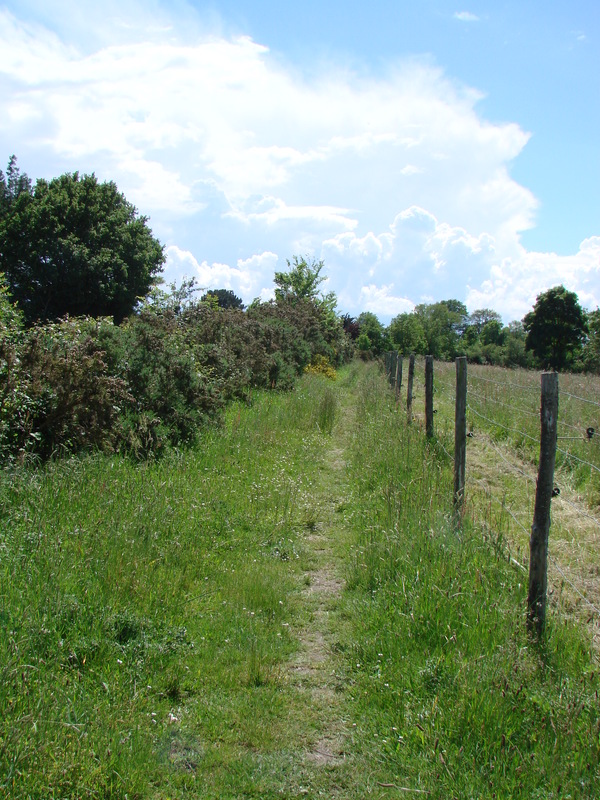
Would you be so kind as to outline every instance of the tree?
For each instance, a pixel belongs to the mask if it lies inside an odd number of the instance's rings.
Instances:
[[[586,316],[578,301],[577,295],[560,285],[537,296],[534,309],[523,318],[523,326],[527,333],[526,348],[533,351],[539,363],[545,368],[560,370],[566,367],[580,348],[587,332]]]
[[[496,319],[489,319],[483,326],[481,330],[480,339],[482,345],[495,345],[499,346],[503,345],[505,336],[501,322]]]
[[[482,309],[477,309],[469,315],[468,322],[470,326],[474,326],[478,334],[480,334],[483,328],[488,322],[495,321],[501,323],[501,315],[492,309],[484,308]]]
[[[361,340],[364,344],[363,334],[367,337],[370,345],[370,349],[375,356],[384,351],[388,339],[384,336],[384,327],[374,313],[370,312],[362,312],[358,318],[359,331],[360,333],[358,341],[359,350],[361,348]]]
[[[244,305],[241,299],[230,290],[226,289],[218,289],[216,290],[211,290],[204,294],[201,299],[201,302],[206,302],[211,298],[215,298],[219,308],[225,309],[230,308],[244,310]]]
[[[359,326],[357,320],[348,314],[344,314],[341,318],[343,329],[352,341],[356,341],[358,338],[360,333]]]
[[[0,271],[5,272],[12,296],[24,313],[26,322],[57,319],[64,316],[112,316],[117,324],[132,312],[139,298],[145,297],[158,278],[165,259],[162,245],[152,235],[145,217],[141,216],[112,182],[99,183],[94,175],[66,174],[50,181],[38,180],[33,192],[27,190],[27,184],[11,179],[9,163],[9,180],[2,185],[9,191],[3,202],[4,212],[0,216]]]
[[[600,309],[588,312],[587,316],[588,336],[583,349],[583,362],[585,370],[600,373]]]
[[[277,300],[317,299],[319,293],[318,288],[327,278],[320,275],[324,265],[323,261],[318,262],[313,259],[310,263],[303,257],[294,256],[292,262],[287,259],[288,272],[275,272],[274,281],[276,285],[275,294]]]
[[[31,186],[31,182],[26,174],[21,174],[17,164],[16,156],[13,154],[9,160],[6,176],[0,169],[0,220],[8,213],[13,202],[19,195],[24,193],[31,195],[32,191]]]
[[[394,346],[403,354],[406,355],[411,353],[424,354],[427,347],[427,343],[422,322],[418,315],[411,313],[403,313],[393,318],[389,327],[389,333]]]
[[[420,318],[426,339],[428,354],[440,359],[449,360],[453,358],[458,354],[460,337],[464,331],[467,318],[466,306],[458,300],[449,300],[431,304],[420,304],[415,309],[415,314]]]

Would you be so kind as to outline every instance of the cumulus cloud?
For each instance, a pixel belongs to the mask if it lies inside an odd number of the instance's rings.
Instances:
[[[183,276],[196,279],[204,290],[224,288],[240,294],[246,298],[250,296],[267,296],[271,290],[270,284],[278,261],[278,256],[270,252],[264,252],[245,259],[238,259],[236,267],[232,267],[225,263],[215,262],[209,264],[206,260],[200,261],[190,251],[184,250],[173,244],[166,251],[166,261],[165,276],[167,280],[176,282]]]
[[[426,298],[458,297],[476,305],[495,305],[509,319],[518,316],[552,280],[569,282],[588,304],[598,300],[597,238],[588,239],[572,258],[528,252],[520,245],[520,233],[535,224],[537,199],[511,177],[510,166],[526,145],[530,135],[516,124],[487,122],[478,111],[481,93],[458,84],[428,62],[412,59],[391,64],[380,75],[362,76],[343,68],[313,66],[309,76],[276,58],[264,44],[243,36],[223,36],[215,18],[203,19],[189,5],[125,0],[82,6],[72,0],[14,0],[0,9],[3,46],[0,52],[0,148],[7,157],[16,150],[21,167],[33,177],[50,177],[64,171],[94,172],[102,179],[111,179],[135,203],[167,246],[166,280],[194,274],[206,288],[231,288],[248,301],[255,296],[270,297],[274,269],[296,253],[324,258],[331,288],[338,293],[341,307],[354,313],[369,308],[389,317]],[[476,22],[476,15],[463,10],[454,16],[463,22]]]
[[[568,290],[577,292],[581,305],[590,310],[600,307],[600,236],[593,236],[583,241],[577,254],[570,256],[560,256],[554,253],[529,252],[521,247],[516,257],[509,257],[493,262],[489,277],[478,287],[467,286],[467,303],[470,308],[492,307],[509,319],[521,319],[533,306],[539,293],[562,283]]]
[[[466,11],[454,12],[454,18],[463,22],[477,22],[480,18],[476,15],[471,12]]]

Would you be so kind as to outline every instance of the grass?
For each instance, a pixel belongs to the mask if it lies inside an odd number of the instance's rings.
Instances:
[[[168,798],[395,797],[418,789],[433,797],[595,797],[600,793],[600,725],[598,663],[585,632],[555,609],[549,615],[548,636],[540,648],[526,636],[524,618],[526,587],[489,518],[468,518],[459,532],[452,523],[452,480],[446,455],[406,419],[376,368],[359,363],[343,371],[335,383],[308,375],[293,395],[260,395],[252,406],[231,406],[224,427],[206,435],[197,449],[142,465],[102,456],[59,461],[41,469],[4,473],[0,485],[0,798]],[[297,666],[310,631],[320,659],[309,676],[297,679]],[[346,578],[340,596],[319,596],[314,590],[324,569]],[[334,759],[313,757],[335,738]]]
[[[467,513],[480,523],[484,521],[490,534],[503,543],[526,571],[528,567],[529,537],[533,518],[539,449],[540,373],[469,365],[468,409],[467,416],[471,436],[467,448]],[[560,374],[559,381],[558,451],[556,462],[555,483],[560,493],[553,501],[550,540],[549,585],[551,602],[560,606],[563,613],[574,614],[592,630],[596,647],[600,647],[599,609],[600,605],[600,583],[597,565],[600,516],[598,509],[600,468],[600,440],[595,433],[588,439],[587,428],[598,428],[598,376]],[[435,380],[436,429],[438,440],[449,452],[453,451],[454,364],[435,363]]]
[[[394,414],[392,403],[372,386],[362,396],[364,424],[354,443],[353,476],[359,488],[359,512],[356,517],[357,543],[348,582],[350,607],[357,624],[347,658],[347,680],[352,686],[362,746],[377,741],[377,782],[420,789],[435,797],[595,797],[600,789],[598,680],[597,661],[586,636],[560,616],[552,616],[544,646],[538,647],[526,634],[524,617],[526,589],[522,573],[509,562],[500,541],[483,526],[467,519],[460,533],[453,527],[451,511],[452,478],[447,457],[433,444],[428,446],[417,426],[406,427],[403,412]]]

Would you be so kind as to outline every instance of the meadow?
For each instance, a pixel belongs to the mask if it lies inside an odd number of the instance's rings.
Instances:
[[[0,485],[0,796],[15,798],[389,798],[422,794],[435,798],[521,798],[596,797],[600,792],[600,720],[598,658],[590,630],[558,603],[551,607],[544,642],[530,640],[525,627],[526,581],[505,530],[507,517],[473,501],[459,528],[452,511],[452,474],[440,404],[438,441],[427,441],[417,420],[410,426],[376,365],[357,362],[339,371],[337,381],[306,374],[293,393],[263,393],[229,406],[223,424],[202,434],[196,446],[144,462],[100,454],[55,460],[39,468],[16,467],[1,474]]]

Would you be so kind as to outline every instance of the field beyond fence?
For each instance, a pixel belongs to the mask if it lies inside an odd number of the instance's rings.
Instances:
[[[525,574],[529,571],[530,542],[540,461],[540,416],[542,399],[540,372],[468,364],[465,411],[466,417],[466,474],[464,484],[465,513],[474,519],[483,517],[490,532],[501,540],[512,563]],[[590,628],[596,647],[600,646],[600,429],[600,377],[562,374],[557,376],[559,397],[557,421],[556,452],[548,549],[549,601],[567,615],[573,615]],[[431,361],[431,387],[430,434],[449,460],[455,460],[455,422],[457,371],[454,363]],[[404,405],[411,393],[412,413],[427,429],[427,360],[419,359],[415,367],[415,381],[411,390],[404,383],[401,389],[390,376],[399,404]]]

